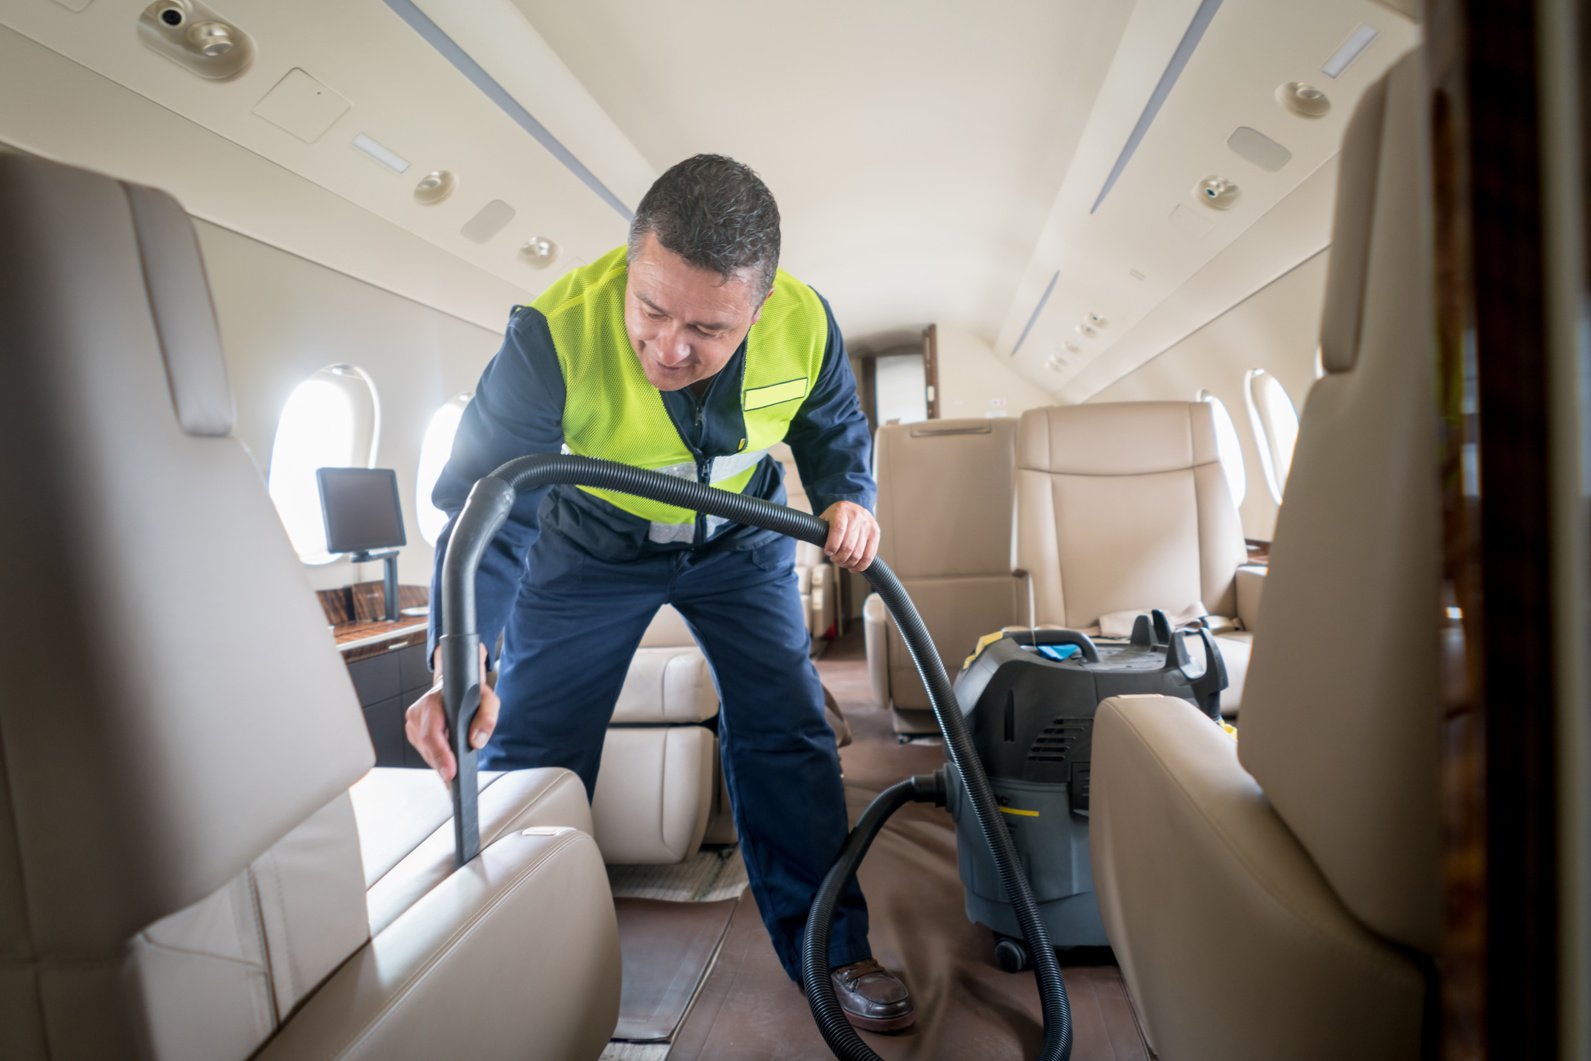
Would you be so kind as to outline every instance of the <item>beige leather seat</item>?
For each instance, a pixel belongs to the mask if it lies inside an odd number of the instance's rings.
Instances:
[[[697,851],[718,811],[724,811],[716,734],[710,726],[720,706],[710,667],[679,612],[665,605],[650,624],[631,663],[608,729],[592,805],[596,838],[607,862],[617,864],[669,864],[684,860]],[[712,838],[724,842],[721,827]]]
[[[231,435],[233,408],[195,235],[183,210],[164,194],[40,160],[0,154],[0,240],[11,269],[0,293],[10,404],[0,426],[4,494],[27,502],[0,524],[0,597],[12,605],[0,630],[0,740],[0,1056],[8,1058],[200,1058],[598,1056],[617,1019],[620,974],[613,904],[577,780],[558,770],[486,778],[480,857],[455,873],[446,795],[428,771],[368,771],[374,754],[348,677],[250,456]]]
[[[880,553],[898,576],[926,624],[948,673],[954,675],[983,635],[1019,621],[1020,583],[1012,571],[1012,527],[1015,421],[1006,419],[960,419],[884,425],[875,436],[875,471],[879,488]],[[893,621],[876,594],[864,601],[866,649],[875,696],[893,711],[894,728],[900,733],[937,732],[925,690]]]
[[[1264,570],[1244,565],[1246,548],[1237,511],[1218,461],[1212,412],[1206,403],[1137,402],[1086,404],[1030,410],[1021,416],[1017,446],[1017,565],[1030,575],[1033,611],[1027,622],[1109,633],[1136,613],[1159,607],[1172,617],[1207,612],[1227,667],[1230,684],[1221,697],[1223,714],[1236,715],[1241,699]]]
[[[825,556],[821,547],[804,541],[797,541],[795,563],[807,627],[815,642],[826,639],[836,627],[838,615],[838,592],[837,569]],[[771,448],[772,456],[782,464],[788,506],[811,513],[812,505],[803,484],[791,450],[788,445],[781,443]]]
[[[592,806],[596,838],[609,864],[672,864],[692,856],[702,844],[733,844],[737,837],[713,723],[721,706],[711,669],[682,616],[671,606],[662,607],[648,627],[628,671],[608,730]],[[841,746],[850,740],[849,728],[827,690],[830,723]]]
[[[1438,417],[1435,410],[1424,74],[1414,55],[1368,92],[1350,123],[1343,148],[1322,341],[1325,375],[1309,394],[1271,556],[1264,626],[1257,632],[1237,743],[1182,701],[1149,697],[1106,700],[1094,730],[1092,860],[1105,924],[1152,1049],[1175,1059],[1405,1059],[1425,1056],[1434,989],[1429,972],[1442,932],[1440,779]]]

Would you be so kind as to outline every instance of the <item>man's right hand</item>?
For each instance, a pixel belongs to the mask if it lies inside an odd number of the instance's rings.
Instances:
[[[434,686],[407,709],[405,723],[406,737],[428,765],[437,771],[444,783],[450,783],[456,771],[456,762],[448,732],[442,688],[441,650],[439,645],[433,659]],[[470,746],[477,750],[485,746],[495,727],[499,710],[499,698],[486,682],[486,648],[483,644],[480,648],[480,705],[470,729]]]

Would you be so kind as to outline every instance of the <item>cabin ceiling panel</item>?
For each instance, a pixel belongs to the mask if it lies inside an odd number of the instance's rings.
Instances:
[[[1328,237],[1335,157],[1348,115],[1364,88],[1418,41],[1412,23],[1371,0],[1351,0],[1327,5],[1277,0],[1139,0],[1027,269],[1003,319],[995,346],[1019,371],[1063,400],[1082,400],[1322,249]],[[1107,196],[1093,209],[1109,174],[1197,13],[1216,10],[1163,105]],[[1284,147],[1291,158],[1271,172],[1229,148],[1228,140],[1239,126],[1253,129]],[[1318,119],[1297,116],[1276,99],[1279,85],[1304,81],[1327,92],[1331,110]],[[1327,77],[1320,68],[1362,22],[1377,29],[1377,38],[1338,78]],[[1236,183],[1238,196],[1225,211],[1201,203],[1196,186],[1211,175]],[[1149,334],[1169,340],[1156,349],[1144,340]],[[1198,297],[1174,297],[1189,284]]]
[[[938,321],[992,338],[1040,233],[1132,5],[1085,0],[1019,0],[992,6],[883,0],[861,4],[827,0],[779,7],[715,0],[663,7],[631,0],[513,0],[628,138],[657,171],[700,151],[727,153],[753,166],[774,190],[784,221],[784,265],[828,296],[846,333],[862,335],[892,327]]]
[[[188,203],[207,201],[206,218],[300,253],[319,244],[315,230],[352,223],[342,213],[365,211],[425,241],[436,251],[420,270],[446,276],[462,262],[518,291],[536,292],[571,264],[595,257],[622,239],[628,220],[522,128],[382,0],[342,0],[333,4],[230,0],[224,15],[253,37],[257,54],[251,67],[232,80],[207,82],[144,46],[134,31],[141,5],[101,2],[78,13],[46,0],[13,0],[0,8],[0,23],[211,135],[190,145],[176,180],[159,181]],[[644,159],[612,127],[507,0],[477,0],[462,25],[458,5],[432,4],[454,32],[479,50],[481,66],[495,71],[514,98],[547,126],[570,136],[601,183],[630,197],[652,180]],[[272,183],[264,178],[242,187],[205,189],[218,160],[240,148],[334,194],[340,202],[297,217],[253,203]],[[254,112],[284,78],[306,75],[350,104],[312,143]],[[68,160],[97,151],[84,131],[97,117],[68,94],[52,102],[61,137],[75,149],[53,153]],[[469,240],[459,231],[482,207],[497,199],[514,209],[513,221],[482,243]],[[479,321],[478,298],[448,284],[416,293],[411,283],[403,293]],[[434,168],[458,174],[458,189],[441,204],[423,205],[412,196],[417,181]],[[519,248],[533,235],[553,239],[562,247],[555,266],[537,270],[519,255]],[[137,128],[130,156],[101,167],[131,176],[160,145]],[[409,167],[400,174],[352,148],[361,133],[398,155]],[[355,274],[389,287],[378,263]],[[13,112],[0,119],[0,139],[23,120]],[[508,60],[515,54],[546,60],[519,70]],[[509,305],[500,302],[490,317],[499,328]],[[268,232],[258,226],[269,213]]]
[[[526,300],[529,292],[452,255],[445,254],[412,233],[344,201],[318,185],[228,141],[20,35],[0,27],[0,98],[8,102],[0,112],[0,140],[32,153],[171,191],[190,214],[496,331],[503,326],[507,306]]]

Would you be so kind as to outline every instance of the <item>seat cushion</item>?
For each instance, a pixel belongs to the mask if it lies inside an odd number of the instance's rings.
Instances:
[[[454,843],[451,822],[451,802],[447,789],[431,770],[375,768],[350,790],[359,832],[371,933],[375,935],[453,872]],[[481,773],[480,778],[479,827],[483,849],[502,837],[531,827],[571,827],[591,835],[594,831],[583,786],[573,773],[559,768]]]
[[[609,864],[673,864],[693,855],[701,843],[712,806],[717,739],[712,730],[696,725],[670,726],[614,726],[607,730],[592,811],[594,834]]]
[[[718,713],[719,701],[711,670],[702,651],[692,641],[683,646],[638,648],[629,666],[611,721],[615,725],[649,724],[654,725],[700,723],[712,719]]]
[[[604,1048],[617,1022],[621,985],[621,963],[613,904],[602,862],[591,837],[577,830],[533,827],[487,842],[471,865],[440,882],[332,974],[255,1057],[262,1061],[296,1061],[301,1058],[595,1058]]]

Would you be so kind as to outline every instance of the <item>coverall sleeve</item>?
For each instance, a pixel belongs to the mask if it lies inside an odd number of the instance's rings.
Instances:
[[[510,459],[534,453],[555,453],[561,449],[565,384],[544,315],[532,308],[520,307],[510,320],[501,348],[485,368],[472,399],[463,412],[450,457],[432,492],[433,503],[448,514],[448,523],[437,539],[431,591],[432,608],[426,659],[432,661],[438,637],[443,560],[456,518],[475,482]],[[538,532],[537,509],[550,486],[519,494],[508,519],[483,555],[476,580],[477,630],[489,653],[493,654],[518,588],[527,553]]]
[[[813,390],[793,419],[786,435],[815,514],[820,514],[837,501],[851,501],[873,511],[876,504],[876,485],[871,473],[872,438],[869,425],[861,408],[844,341],[828,302],[821,299],[828,322],[828,343]]]

